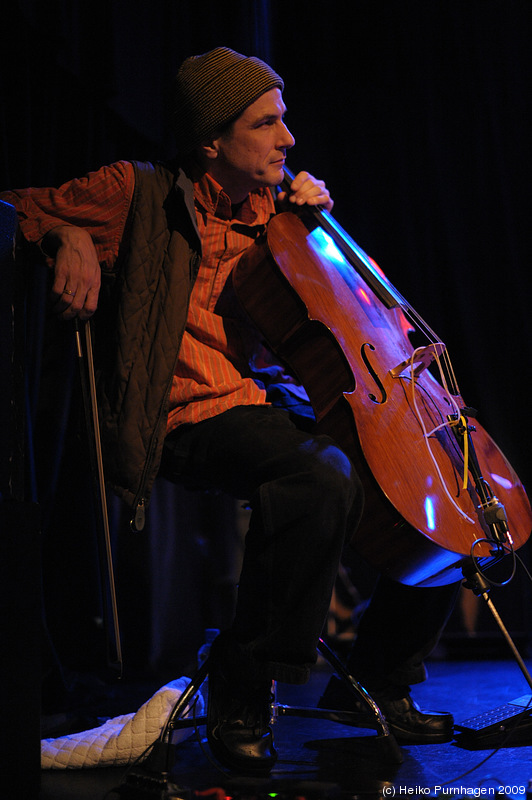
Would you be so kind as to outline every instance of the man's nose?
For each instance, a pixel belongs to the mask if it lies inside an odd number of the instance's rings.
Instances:
[[[295,143],[295,139],[283,121],[282,124],[282,130],[280,136],[280,140],[282,143],[280,146],[284,148],[289,148],[293,147]]]

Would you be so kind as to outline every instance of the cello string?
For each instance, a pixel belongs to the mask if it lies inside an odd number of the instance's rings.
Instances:
[[[455,409],[457,422],[463,416],[454,398],[460,394],[453,366],[446,346],[422,317],[406,300],[390,281],[380,267],[354,241],[328,212],[316,206],[311,212],[320,225],[337,244],[341,242],[341,250],[348,259],[353,269],[360,275],[360,266],[367,273],[369,272],[378,286],[382,287],[383,295],[380,299],[386,304],[386,298],[390,298],[390,289],[393,301],[397,303],[407,319],[412,321],[414,329],[424,334],[428,342],[434,345],[434,352],[444,392],[451,405]],[[416,384],[414,368],[415,354],[423,349],[419,347],[414,349],[410,359],[412,382],[412,396],[415,411],[424,433],[424,439],[430,456],[444,490],[451,502],[465,519],[474,524],[473,520],[460,508],[448,490],[432,450],[429,438],[438,428],[449,427],[455,422],[448,420],[428,434],[418,406],[416,394]],[[294,176],[285,165],[285,179],[282,187],[288,191]],[[467,458],[464,462],[464,482],[467,488]],[[436,344],[443,346],[443,359],[437,351]],[[372,292],[378,294],[377,287],[372,283]],[[449,389],[450,382],[454,392]],[[365,283],[369,287],[366,277]]]
[[[405,301],[405,306],[401,308],[405,314],[413,323],[417,330],[425,334],[428,341],[433,344],[440,344],[444,347],[443,354],[443,360],[445,364],[449,382],[454,390],[451,393],[446,380],[445,385],[446,392],[455,396],[459,396],[460,394],[457,381],[451,359],[446,346],[417,312]],[[441,365],[439,365],[440,374],[443,379]]]
[[[436,343],[441,340],[427,323],[413,308],[391,282],[375,261],[365,253],[363,249],[356,243],[330,213],[321,207],[314,207],[308,210],[321,227],[333,240],[347,258],[353,269],[360,275],[360,266],[371,273],[372,278],[382,288],[384,297],[380,299],[385,303],[385,298],[390,296],[390,290],[394,300],[398,303],[403,312],[426,337],[429,342]],[[449,354],[445,347],[444,358],[449,378],[454,390],[454,395],[460,395],[457,381]],[[284,169],[285,176],[280,187],[288,192],[295,175],[285,164]],[[371,290],[376,293],[376,286]]]
[[[417,399],[415,368],[414,370],[415,354],[422,348],[417,348],[412,357],[410,366],[411,374],[411,387],[412,399],[415,412],[423,432],[423,437],[428,453],[441,484],[443,490],[452,504],[463,518],[470,523],[474,525],[475,521],[464,512],[451,494],[432,450],[430,438],[436,431],[442,428],[450,426],[451,421],[445,421],[440,425],[428,432],[422,415],[420,411]],[[445,377],[440,362],[440,357],[436,354],[435,359],[437,363],[445,390],[451,403],[455,408],[460,418],[460,413],[457,405],[452,396],[447,390]]]

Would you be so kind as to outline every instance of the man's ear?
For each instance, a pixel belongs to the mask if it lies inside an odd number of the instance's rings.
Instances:
[[[201,156],[206,159],[213,160],[217,158],[219,150],[217,144],[218,139],[211,139],[203,142],[199,145],[199,149]]]

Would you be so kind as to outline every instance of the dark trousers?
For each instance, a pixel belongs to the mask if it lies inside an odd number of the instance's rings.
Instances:
[[[286,411],[268,406],[240,406],[203,422],[181,427],[167,437],[160,471],[166,478],[199,488],[214,488],[248,501],[252,511],[238,590],[237,606],[231,635],[247,672],[285,682],[304,682],[316,657],[316,646],[326,616],[342,552],[358,522],[363,504],[363,489],[349,459],[330,438],[306,433],[294,425]],[[418,605],[408,600],[409,615],[398,620],[398,609],[387,604],[393,603],[394,587],[401,599],[406,588],[386,581],[386,591],[380,588],[362,623],[352,667],[390,675],[418,662],[446,619],[447,609],[439,614],[438,623],[423,619],[423,629],[412,635],[412,626],[417,623],[410,613]],[[383,637],[401,638],[402,648],[391,650]],[[412,680],[419,680],[419,668],[411,671]],[[435,590],[416,590],[426,594]],[[438,609],[442,605],[434,595]]]
[[[372,690],[385,689],[392,685],[406,686],[421,682],[427,678],[424,660],[436,646],[454,605],[461,583],[429,588],[405,586],[383,576],[378,581],[370,602],[360,621],[355,642],[347,661],[348,670],[361,681],[363,685]]]

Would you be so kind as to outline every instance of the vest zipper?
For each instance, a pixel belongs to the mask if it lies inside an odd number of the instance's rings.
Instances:
[[[133,532],[142,532],[145,526],[145,521],[147,501],[144,495],[146,480],[151,468],[151,465],[157,445],[158,437],[154,435],[149,449],[143,473],[139,491],[137,496],[139,499],[133,504],[133,515],[130,521],[130,527]],[[154,428],[157,429],[158,425]]]
[[[144,529],[145,525],[145,498],[141,498],[133,509],[134,513],[132,518],[130,522],[130,526],[133,532],[140,532]]]

